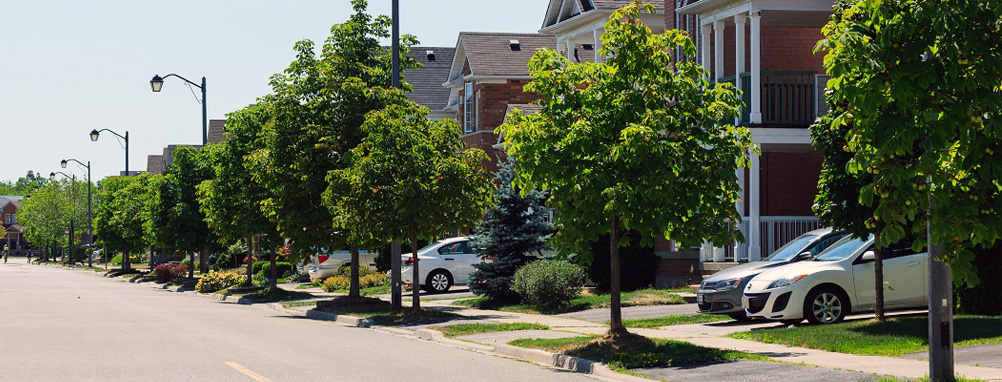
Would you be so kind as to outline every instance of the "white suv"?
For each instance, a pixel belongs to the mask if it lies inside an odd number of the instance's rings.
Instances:
[[[468,237],[457,237],[438,241],[418,250],[419,271],[418,284],[430,293],[439,293],[447,291],[455,284],[466,284],[471,273],[475,271],[473,265],[480,262],[478,255],[473,252],[470,246]],[[401,273],[404,284],[413,285],[413,258],[409,253],[402,255],[403,266]]]

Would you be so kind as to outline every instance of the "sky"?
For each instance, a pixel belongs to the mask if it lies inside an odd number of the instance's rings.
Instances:
[[[311,39],[319,46],[328,36],[332,25],[346,20],[351,11],[350,0],[30,0],[0,0],[0,138],[0,180],[15,180],[30,171],[46,174],[57,170],[83,177],[87,170],[73,164],[62,170],[58,163],[67,157],[90,163],[94,181],[124,171],[125,147],[107,132],[96,143],[89,140],[91,129],[109,129],[120,134],[129,133],[129,170],[146,170],[147,155],[160,153],[167,144],[201,144],[201,108],[195,96],[200,91],[176,78],[166,79],[161,93],[152,93],[149,82],[153,75],[175,73],[197,83],[206,76],[208,119],[221,119],[270,92],[268,77],[285,69],[294,57],[292,47],[298,40]],[[510,32],[537,32],[548,0],[401,0],[401,33],[415,34],[423,46],[455,47],[459,31]],[[370,0],[370,14],[390,14],[391,0]]]

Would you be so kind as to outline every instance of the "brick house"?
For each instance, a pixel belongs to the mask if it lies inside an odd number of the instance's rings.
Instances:
[[[445,110],[456,113],[457,120],[463,129],[462,140],[469,146],[483,149],[492,160],[484,164],[491,173],[497,171],[497,161],[506,157],[504,151],[494,146],[498,141],[495,129],[503,123],[509,104],[527,104],[539,98],[537,94],[524,93],[522,89],[531,79],[526,65],[538,48],[554,48],[557,40],[552,35],[533,33],[495,33],[461,32],[455,50],[455,56],[451,64],[446,83],[441,84],[451,90]]]
[[[827,80],[823,66],[823,54],[813,54],[814,45],[823,37],[821,31],[832,12],[834,0],[780,1],[750,0],[665,0],[665,23],[667,27],[687,31],[697,44],[697,57],[676,57],[681,60],[697,60],[710,72],[711,80],[731,82],[742,90],[745,107],[735,123],[749,128],[754,142],[762,151],[762,156],[752,156],[750,169],[739,170],[736,174],[743,187],[742,198],[736,205],[745,217],[740,227],[748,242],[721,248],[703,247],[703,259],[718,262],[760,259],[794,237],[819,225],[811,210],[822,164],[822,156],[813,149],[808,129],[818,116],[827,111],[823,96]]]
[[[7,244],[9,248],[14,253],[28,248],[28,243],[18,222],[18,212],[23,196],[0,196],[0,223],[3,229],[3,236],[0,240],[0,248]]]
[[[148,155],[147,160],[147,172],[151,174],[163,174],[166,170],[173,160],[173,151],[180,146],[188,146],[186,145],[168,145],[163,149],[162,154],[156,154]],[[212,144],[219,143],[226,140],[225,131],[225,119],[214,119],[209,121],[208,139],[208,143]],[[189,145],[196,147],[201,147],[201,145]]]

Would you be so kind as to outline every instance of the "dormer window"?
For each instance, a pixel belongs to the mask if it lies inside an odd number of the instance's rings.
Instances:
[[[510,49],[513,51],[519,51],[521,50],[520,41],[516,39],[511,39],[509,43],[510,45]]]
[[[426,50],[426,57],[428,61],[435,61],[436,59],[435,54],[433,50]]]

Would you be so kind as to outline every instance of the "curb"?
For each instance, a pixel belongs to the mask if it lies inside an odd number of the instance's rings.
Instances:
[[[306,313],[307,318],[325,321],[332,321],[342,325],[352,327],[368,328],[372,325],[369,320],[345,315],[339,315],[314,309],[309,309]]]

